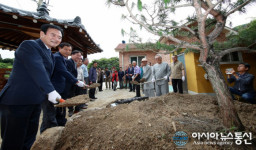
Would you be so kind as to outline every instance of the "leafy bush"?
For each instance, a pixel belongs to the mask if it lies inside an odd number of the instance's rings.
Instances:
[[[9,64],[13,65],[14,59],[10,58],[5,58],[7,59],[2,59],[1,62],[4,63],[11,63]]]
[[[113,57],[108,59],[106,58],[102,58],[98,60],[93,60],[90,64],[89,62],[88,69],[92,67],[93,63],[94,62],[96,61],[98,65],[97,64],[97,68],[99,68],[103,69],[108,68],[109,70],[113,67],[117,68],[118,70],[119,68],[119,58],[117,57]]]

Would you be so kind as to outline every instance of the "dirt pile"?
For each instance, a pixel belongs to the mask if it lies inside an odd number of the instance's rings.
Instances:
[[[221,131],[225,128],[221,124],[221,120],[219,116],[219,109],[216,101],[214,97],[202,95],[192,95],[168,94],[168,95],[150,99],[146,101],[135,101],[129,104],[123,104],[115,107],[96,110],[90,110],[79,113],[73,117],[66,125],[54,149],[58,150],[63,149],[77,149],[81,150],[94,149],[134,149],[138,150],[143,149],[175,149],[176,146],[171,139],[176,131],[185,131],[189,136],[194,132],[206,132]],[[239,112],[239,116],[246,127],[246,131],[252,131],[254,136],[256,133],[255,129],[256,123],[255,117],[256,115],[256,105],[247,104],[239,102],[235,102],[236,106]],[[221,148],[216,145],[212,146],[208,145],[193,145],[191,140],[186,146],[187,148],[202,149],[212,149]]]
[[[55,145],[57,141],[60,137],[63,129],[65,128],[63,127],[52,127],[54,128],[50,128],[43,132],[40,136],[34,143],[31,149],[32,150],[54,150]]]

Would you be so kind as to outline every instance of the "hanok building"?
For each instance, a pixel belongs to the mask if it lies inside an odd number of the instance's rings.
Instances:
[[[141,60],[144,58],[146,58],[153,66],[156,62],[155,59],[155,55],[158,54],[159,54],[162,56],[163,62],[168,62],[166,63],[170,64],[170,56],[169,54],[165,54],[165,51],[154,50],[148,49],[142,49],[135,47],[137,46],[131,43],[127,43],[127,44],[123,41],[122,43],[118,45],[115,49],[116,52],[119,52],[119,66],[125,69],[132,61],[136,61],[138,66],[142,65],[141,64]]]
[[[18,9],[14,8],[1,4],[0,5],[0,48],[4,50],[8,50],[12,51],[17,49],[21,42],[25,40],[35,39],[39,38],[40,28],[42,24],[52,24],[57,25],[63,28],[64,32],[64,36],[61,42],[66,42],[70,43],[73,47],[73,49],[82,51],[85,58],[88,54],[92,54],[102,52],[102,50],[93,40],[85,29],[83,25],[81,24],[81,20],[79,16],[75,17],[75,19],[71,20],[63,20],[50,17],[48,10],[44,2],[37,10],[37,12],[32,12]],[[0,70],[0,82],[7,82],[3,80],[4,70]],[[4,83],[0,83],[0,89],[2,89]],[[57,49],[52,49],[53,53],[57,51]]]

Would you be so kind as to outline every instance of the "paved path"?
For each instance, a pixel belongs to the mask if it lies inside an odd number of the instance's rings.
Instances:
[[[88,109],[102,108],[107,106],[110,103],[118,99],[124,99],[131,98],[136,96],[136,93],[134,92],[129,92],[129,89],[118,89],[115,91],[114,91],[111,89],[105,89],[105,87],[104,87],[102,92],[97,91],[96,95],[94,96],[98,98],[98,99],[92,102],[88,103]],[[141,94],[143,97],[142,91]]]

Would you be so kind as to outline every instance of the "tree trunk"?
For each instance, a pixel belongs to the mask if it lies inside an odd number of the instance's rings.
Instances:
[[[231,94],[230,93],[227,85],[220,69],[219,62],[217,61],[211,61],[216,63],[202,63],[203,65],[203,67],[207,74],[210,82],[211,82],[214,91],[215,91],[222,118],[223,123],[227,128],[236,127],[240,130],[242,130],[245,128],[244,127],[236,111]]]

